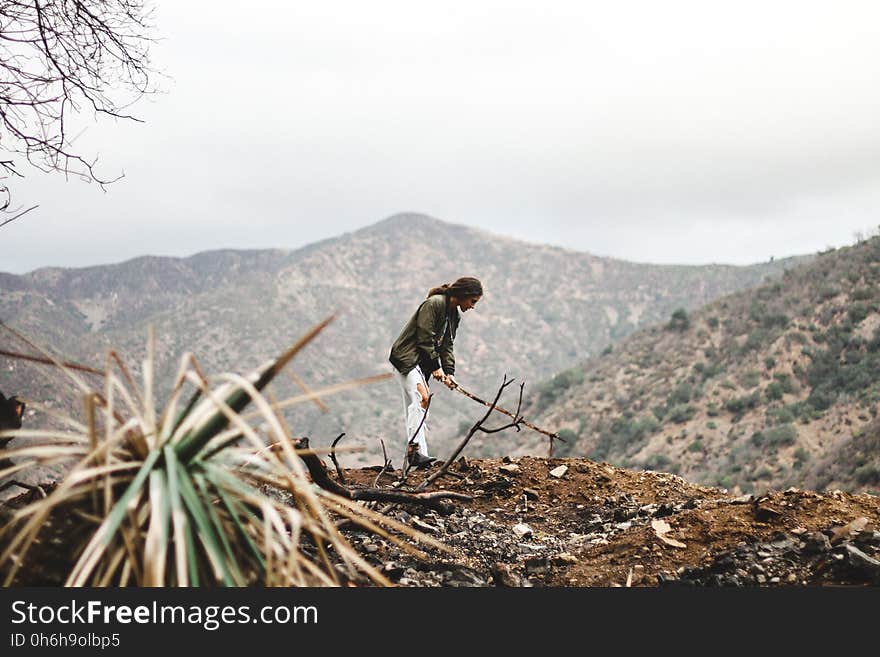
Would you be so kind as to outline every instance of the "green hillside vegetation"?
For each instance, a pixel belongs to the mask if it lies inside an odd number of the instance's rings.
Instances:
[[[828,455],[808,470],[805,482],[806,487],[818,489],[852,488],[856,487],[880,496],[880,422],[875,420],[862,429],[855,429],[850,437],[842,443],[834,453]]]
[[[875,487],[877,445],[869,441],[867,426],[876,417],[880,398],[880,237],[850,247],[822,252],[813,262],[785,271],[781,278],[719,300],[697,310],[676,309],[665,323],[637,332],[597,358],[548,380],[530,400],[527,411],[537,416],[541,425],[566,429],[576,440],[564,448],[566,452],[631,467],[670,471],[699,482],[751,492],[816,482],[855,491]],[[536,445],[523,445],[524,450],[541,449]]]

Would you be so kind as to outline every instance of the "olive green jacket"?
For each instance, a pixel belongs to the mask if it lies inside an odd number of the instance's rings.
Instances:
[[[460,319],[460,314],[457,309],[447,310],[447,296],[437,293],[424,301],[410,319],[392,346],[389,359],[396,369],[405,375],[417,366],[421,366],[423,373],[427,376],[441,366],[445,374],[454,374],[455,362],[453,351],[453,344]]]

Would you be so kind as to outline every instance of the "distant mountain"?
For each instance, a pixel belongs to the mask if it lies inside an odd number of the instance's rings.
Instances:
[[[827,252],[758,287],[721,298],[696,311],[676,311],[662,324],[642,329],[586,363],[560,373],[539,385],[528,410],[539,422],[562,430],[569,443],[561,446],[561,454],[584,455],[622,465],[675,472],[691,480],[751,492],[791,486],[880,492],[880,423],[877,419],[880,396],[880,237],[853,246]],[[542,443],[518,444],[519,452],[542,452]]]
[[[723,295],[756,285],[795,264],[793,259],[746,266],[678,266],[637,264],[559,248],[522,242],[417,214],[398,214],[369,227],[296,250],[212,251],[186,258],[144,257],[118,264],[76,269],[46,268],[21,276],[0,273],[0,319],[63,357],[102,367],[110,347],[121,352],[137,377],[145,351],[148,326],[155,327],[159,397],[166,397],[184,352],[194,352],[206,373],[249,371],[283,349],[319,320],[335,312],[339,318],[292,364],[292,370],[312,388],[390,371],[387,356],[391,343],[430,287],[468,274],[484,281],[486,296],[478,308],[464,316],[456,345],[459,382],[478,394],[491,395],[505,374],[534,383],[581,362],[641,327],[659,323],[677,308],[695,309]],[[321,445],[346,430],[349,444],[363,444],[375,455],[379,438],[399,447],[403,439],[399,391],[392,380],[325,399],[329,414],[310,404],[291,407],[288,416],[293,430]],[[0,391],[19,394],[51,406],[83,406],[70,382],[49,367],[0,358]],[[460,426],[481,412],[471,401],[442,388],[433,403],[430,442],[436,448],[456,435]],[[33,350],[0,331],[0,349]],[[280,398],[300,390],[288,379],[276,391]],[[351,462],[375,461],[372,455],[348,456]],[[37,426],[46,418],[33,415],[28,421]]]

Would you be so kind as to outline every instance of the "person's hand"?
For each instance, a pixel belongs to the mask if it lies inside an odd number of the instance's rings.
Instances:
[[[441,368],[439,368],[433,372],[432,371],[432,376],[437,380],[442,382],[445,385],[451,389],[455,389],[458,385],[453,376],[451,375],[445,374]]]

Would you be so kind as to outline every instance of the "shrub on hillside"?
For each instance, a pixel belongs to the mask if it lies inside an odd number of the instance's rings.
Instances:
[[[839,295],[841,291],[839,287],[835,285],[824,285],[819,291],[819,298],[822,300],[829,300]]]
[[[672,314],[669,322],[667,323],[666,328],[670,330],[685,331],[690,327],[690,320],[686,311],[684,308],[677,308]]]
[[[621,454],[638,446],[649,436],[659,428],[660,424],[655,418],[649,415],[645,415],[640,418],[622,417],[615,420],[609,427],[601,429],[597,444],[590,454],[590,458],[598,460],[606,460],[611,454]]]
[[[558,442],[554,442],[554,456],[559,457],[565,457],[572,456],[576,450],[576,445],[578,438],[578,434],[573,430],[565,428],[558,431],[557,434],[562,441]]]
[[[835,403],[840,395],[846,394],[855,395],[864,401],[870,398],[873,389],[880,384],[880,331],[876,331],[871,339],[867,341],[852,333],[852,326],[846,321],[840,325],[830,327],[823,337],[827,348],[819,350],[805,350],[811,361],[805,373],[806,382],[812,387],[808,400],[817,410],[825,410]]]
[[[865,485],[874,484],[880,484],[880,467],[873,465],[864,465],[854,470],[854,475],[859,484]]]
[[[853,291],[851,298],[854,301],[865,301],[874,298],[877,294],[876,289],[871,287],[861,287],[863,288],[858,288]]]
[[[766,418],[769,424],[776,425],[794,422],[797,418],[797,417],[787,405],[782,407],[776,406],[777,407],[772,407],[767,410]]]
[[[766,447],[775,448],[794,444],[798,435],[796,427],[791,424],[783,424],[760,431],[753,434],[750,439],[753,445],[757,447]]]
[[[759,399],[757,392],[747,395],[728,399],[725,403],[725,409],[732,413],[741,413],[746,410],[751,409],[757,406]]]
[[[652,454],[644,462],[643,467],[648,470],[661,471],[671,471],[674,470],[670,468],[671,460],[669,457],[663,454]],[[677,471],[677,467],[673,469]]]
[[[667,399],[667,405],[669,408],[681,404],[685,404],[695,398],[694,391],[694,386],[686,382],[679,385],[672,391]]]
[[[784,393],[791,393],[795,391],[794,383],[790,375],[783,373],[775,373],[773,376],[774,380],[780,384]]]
[[[779,382],[774,381],[766,386],[765,390],[765,394],[768,400],[774,401],[775,400],[780,400],[784,397],[784,392],[782,386]]]
[[[570,387],[582,384],[585,378],[584,370],[577,368],[573,368],[560,373],[538,386],[538,397],[537,404],[541,410],[548,406],[565,393]]]
[[[696,408],[688,404],[679,404],[669,408],[668,419],[673,422],[681,424],[686,422],[693,418],[696,413]]]
[[[745,342],[740,350],[741,354],[747,354],[751,352],[760,350],[764,345],[770,341],[770,334],[768,330],[764,328],[757,328],[750,332]]]
[[[761,376],[759,371],[750,370],[746,372],[741,376],[739,380],[742,386],[747,389],[753,388],[759,384]]]
[[[868,304],[861,302],[855,302],[850,308],[848,314],[849,319],[853,324],[857,325],[866,318],[872,309]]]
[[[767,444],[772,447],[781,446],[786,446],[794,444],[797,438],[798,434],[797,428],[792,424],[788,423],[769,428],[763,431]]]
[[[725,370],[724,366],[719,362],[698,362],[693,367],[693,369],[704,381],[714,377],[724,372]]]
[[[787,328],[790,320],[784,313],[771,313],[763,316],[760,323],[763,328],[769,329],[777,327],[782,329]]]
[[[752,480],[763,480],[772,479],[773,474],[771,470],[767,466],[763,465],[755,470],[751,476]]]
[[[803,333],[799,331],[793,331],[787,335],[788,340],[794,343],[803,345],[808,341],[807,336]]]

